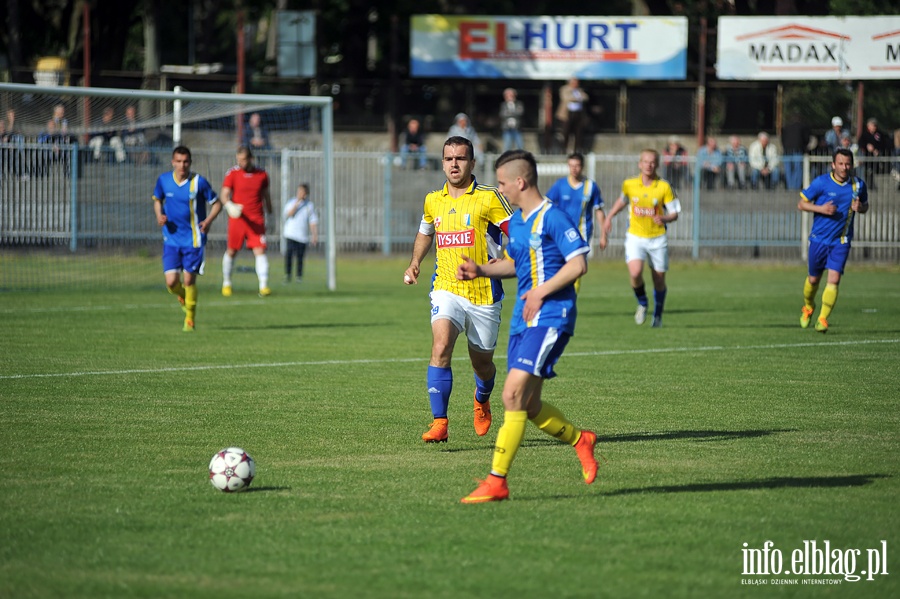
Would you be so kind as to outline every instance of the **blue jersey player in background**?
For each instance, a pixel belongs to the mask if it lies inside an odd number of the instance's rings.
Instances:
[[[537,169],[534,157],[524,150],[512,150],[500,155],[495,164],[498,189],[517,209],[509,219],[509,242],[504,259],[480,265],[468,257],[458,266],[457,279],[470,280],[481,277],[518,279],[517,299],[512,317],[508,350],[508,371],[502,394],[505,409],[504,422],[497,434],[490,475],[471,494],[462,499],[462,503],[479,503],[509,499],[506,477],[524,435],[527,421],[531,420],[542,431],[573,446],[581,463],[583,479],[589,484],[596,479],[597,463],[593,453],[597,438],[595,433],[575,427],[559,410],[541,399],[543,381],[555,376],[553,368],[574,332],[576,313],[575,281],[587,271],[588,246],[574,223],[564,212],[542,196],[537,186]]]
[[[849,149],[839,149],[834,152],[831,172],[818,177],[802,192],[798,206],[799,210],[814,213],[812,230],[809,237],[808,274],[803,291],[804,301],[800,322],[802,328],[807,328],[815,310],[815,299],[823,272],[828,270],[826,287],[822,295],[822,306],[815,324],[815,330],[824,333],[828,330],[828,319],[838,296],[838,287],[850,251],[855,213],[866,213],[869,208],[866,184],[853,174],[853,155]]]
[[[178,146],[172,152],[172,171],[161,174],[157,180],[153,195],[155,215],[163,237],[163,268],[169,293],[176,295],[185,313],[183,331],[193,333],[197,300],[196,276],[203,273],[206,239],[210,227],[222,208],[217,195],[205,178],[190,171],[192,159],[190,150],[184,146]],[[183,285],[180,276],[183,271]]]

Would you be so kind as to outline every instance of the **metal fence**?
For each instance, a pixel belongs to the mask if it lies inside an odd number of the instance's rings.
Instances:
[[[145,148],[119,163],[112,152],[104,152],[97,161],[91,151],[74,144],[54,147],[20,142],[0,145],[0,260],[64,253],[87,258],[96,253],[158,253],[161,243],[150,200],[157,175],[170,169],[171,151]],[[797,210],[799,189],[785,189],[783,181],[772,189],[727,188],[721,179],[707,190],[695,159],[688,157],[676,190],[684,209],[679,220],[668,228],[672,255],[702,260],[755,259],[798,261],[804,258],[810,218]],[[384,255],[409,254],[418,227],[424,195],[445,183],[438,156],[430,156],[426,170],[414,170],[412,161],[404,165],[397,155],[375,152],[340,152],[334,152],[334,239],[322,238],[340,253],[372,252]],[[900,193],[892,159],[866,162],[858,168],[870,187],[870,211],[856,220],[853,261],[900,262]],[[260,153],[257,158],[270,174],[275,215],[268,227],[270,249],[281,250],[281,209],[300,183],[308,183],[320,214],[320,232],[329,231],[325,203],[322,152],[313,149]],[[598,182],[608,207],[618,197],[623,179],[637,175],[637,156],[587,155],[586,174]],[[231,148],[194,150],[194,169],[208,177],[216,190],[234,158]],[[564,156],[538,156],[541,190],[567,173]],[[622,256],[626,218],[615,219],[607,256]],[[828,169],[829,158],[801,157],[805,180]],[[492,155],[475,170],[479,181],[493,184]],[[212,250],[224,249],[225,229],[217,224],[209,238]],[[15,288],[19,283],[0,272],[0,287]]]

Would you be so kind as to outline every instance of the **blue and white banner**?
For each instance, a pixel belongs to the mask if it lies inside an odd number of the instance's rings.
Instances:
[[[620,79],[686,79],[688,22],[684,17],[564,17],[545,16],[527,17],[416,15],[411,18],[411,74],[416,77],[565,80],[573,76],[583,80]]]
[[[718,53],[716,69],[718,78],[745,80],[831,80],[900,79],[900,16],[840,17],[796,17],[719,17],[718,22]]]

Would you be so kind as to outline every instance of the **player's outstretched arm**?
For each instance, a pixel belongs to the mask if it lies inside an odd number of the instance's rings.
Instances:
[[[456,276],[458,280],[472,280],[479,277],[485,277],[497,279],[511,278],[516,276],[514,262],[509,259],[495,259],[486,264],[480,265],[476,263],[468,256],[462,255],[463,262],[458,267]]]
[[[167,221],[167,217],[162,211],[162,201],[154,197],[154,211],[156,216],[157,224],[161,226],[165,225]]]
[[[607,236],[611,230],[613,218],[625,207],[625,200],[620,196],[616,201],[608,214],[604,220],[602,230]]]
[[[420,272],[420,266],[422,261],[430,250],[433,240],[433,235],[428,235],[418,232],[414,241],[413,253],[409,265],[404,273],[404,284],[409,285],[417,284],[417,280]]]
[[[208,233],[210,227],[217,217],[223,208],[222,203],[218,200],[211,204],[210,211],[206,219],[200,223],[200,228],[203,233]]]

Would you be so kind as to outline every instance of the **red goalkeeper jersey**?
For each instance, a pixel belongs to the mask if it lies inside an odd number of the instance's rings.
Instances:
[[[232,189],[232,201],[243,206],[242,217],[252,223],[261,224],[265,223],[263,197],[269,186],[269,180],[266,171],[254,166],[249,171],[245,171],[235,165],[229,169],[224,178],[223,186]]]

